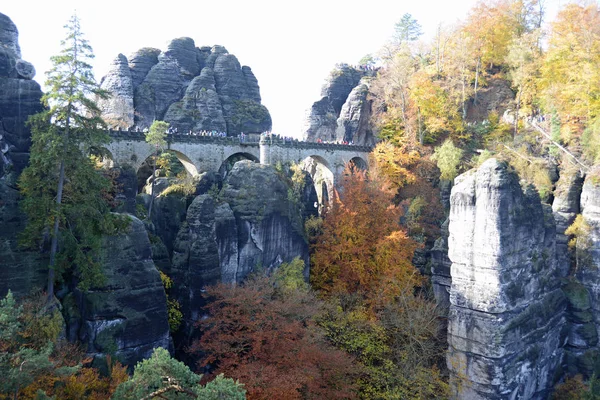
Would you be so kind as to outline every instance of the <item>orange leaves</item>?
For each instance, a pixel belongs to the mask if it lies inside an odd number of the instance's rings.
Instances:
[[[314,323],[313,317],[321,311],[322,304],[309,292],[296,290],[280,293],[267,278],[250,279],[244,286],[233,287],[221,285],[208,289],[208,295],[215,299],[206,306],[211,318],[200,321],[198,325],[203,331],[202,338],[193,344],[189,351],[200,351],[204,356],[199,365],[213,364],[216,368],[215,374],[221,373],[239,380],[245,384],[249,399],[292,399],[315,398],[342,399],[354,397],[354,380],[359,371],[348,355],[330,346]]]
[[[411,288],[420,284],[421,280],[411,262],[417,244],[402,231],[399,224],[401,209],[392,205],[393,192],[385,189],[385,181],[376,177],[357,172],[353,173],[347,172],[344,178],[341,199],[334,199],[325,216],[322,235],[318,237],[312,249],[311,280],[313,287],[324,294],[349,293],[374,293],[384,280],[396,280],[406,282]],[[406,170],[405,181],[414,180],[414,175]],[[397,165],[390,165],[399,171],[405,167]]]

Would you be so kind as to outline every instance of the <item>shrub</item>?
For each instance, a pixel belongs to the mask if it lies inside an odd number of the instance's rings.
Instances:
[[[456,147],[450,139],[447,139],[441,146],[436,148],[433,157],[432,155],[432,160],[436,161],[441,173],[441,179],[448,180],[453,180],[458,174],[458,169],[463,153],[461,149]]]

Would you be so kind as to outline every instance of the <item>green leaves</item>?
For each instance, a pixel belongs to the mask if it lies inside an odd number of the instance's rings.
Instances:
[[[142,399],[158,397],[168,399],[196,398],[205,400],[220,399],[242,400],[246,398],[243,386],[229,378],[225,378],[221,375],[204,387],[199,384],[201,376],[195,374],[184,364],[170,357],[168,351],[162,348],[156,348],[150,358],[138,363],[135,368],[133,376],[130,380],[119,385],[112,399],[117,400]]]
[[[441,172],[441,179],[448,180],[453,180],[458,174],[458,167],[463,153],[462,149],[454,146],[453,142],[448,138],[440,147],[436,148],[432,160],[436,161],[437,165]]]
[[[166,132],[170,126],[167,122],[155,120],[152,124],[149,130],[146,134],[146,142],[152,145],[154,145],[158,148],[163,148],[167,145],[166,138]]]
[[[60,54],[51,58],[53,66],[47,73],[46,85],[49,89],[42,99],[46,107],[44,111],[31,117],[29,121],[32,131],[32,142],[29,165],[20,177],[19,185],[23,198],[21,205],[28,218],[28,224],[21,238],[22,245],[44,249],[52,240],[51,255],[49,296],[52,295],[52,270],[57,270],[59,279],[66,270],[73,270],[83,290],[103,282],[98,258],[102,235],[114,232],[118,221],[109,214],[108,200],[111,182],[103,176],[89,157],[90,149],[99,148],[110,139],[104,131],[105,124],[100,115],[100,111],[93,98],[106,97],[106,92],[95,82],[91,66],[87,61],[93,58],[92,49],[84,38],[77,17],[73,15],[66,27],[68,32]],[[59,173],[61,164],[64,170],[63,174]],[[57,220],[59,224],[51,230]],[[55,247],[58,251],[54,257]]]

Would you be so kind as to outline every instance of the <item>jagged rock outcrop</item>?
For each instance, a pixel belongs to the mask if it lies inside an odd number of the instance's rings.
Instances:
[[[565,322],[564,312],[565,298],[559,287],[561,281],[556,278],[555,243],[555,225],[549,207],[542,206],[539,195],[529,187],[522,188],[515,173],[511,172],[506,164],[490,158],[476,171],[470,171],[458,177],[452,190],[449,229],[449,257],[452,262],[448,340],[448,363],[456,399],[542,399],[547,397],[562,361],[562,345],[561,330]]]
[[[565,354],[563,364],[566,373],[571,376],[581,374],[587,378],[591,377],[595,371],[596,365],[595,359],[598,357],[598,333],[594,316],[598,314],[598,310],[592,307],[592,300],[587,286],[575,279],[570,279],[562,289],[567,300],[567,305],[566,316],[568,324],[565,328],[566,334],[566,340],[563,346]],[[597,284],[594,276],[591,281],[585,278],[592,277],[586,274],[588,276],[583,278],[587,285],[592,288]]]
[[[176,121],[178,125],[178,129],[182,129],[182,133],[190,130],[197,132],[203,130],[216,130],[222,132],[227,131],[227,124],[223,113],[223,109],[220,98],[216,90],[216,85],[214,75],[214,71],[210,68],[204,68],[199,76],[195,77],[188,87],[182,100],[171,105],[165,116],[165,120],[170,121]]]
[[[103,117],[110,127],[126,130],[134,125],[134,90],[132,74],[127,58],[123,54],[119,54],[114,60],[107,75],[103,77],[100,83],[102,88],[109,92],[109,98],[98,100],[98,105],[103,114]]]
[[[304,260],[308,269],[308,246],[303,236],[302,217],[299,213],[300,208],[288,198],[288,186],[277,174],[273,168],[248,161],[237,162],[224,181],[222,189],[218,195],[220,201],[216,204],[209,195],[202,195],[195,198],[187,211],[185,219],[174,242],[173,253],[173,269],[198,268],[197,264],[189,260],[201,258],[188,254],[191,244],[201,240],[207,240],[218,245],[213,250],[220,249],[221,270],[212,272],[203,280],[207,285],[216,282],[239,283],[256,267],[273,268],[298,256]],[[197,226],[199,218],[207,219],[203,224],[212,224],[210,229],[205,229],[204,234],[195,237],[190,241],[190,226]],[[203,243],[202,248],[211,247]],[[314,200],[314,194],[308,197]]]
[[[448,257],[448,239],[449,233],[448,231],[449,219],[446,219],[442,225],[439,238],[435,242],[430,252],[431,260],[431,281],[434,295],[436,302],[443,310],[447,310],[450,305],[450,290],[452,281],[451,276],[451,265],[452,263]]]
[[[0,41],[1,45],[5,50],[9,51],[17,58],[21,58],[21,50],[18,41],[18,30],[16,26],[8,16],[0,13]]]
[[[258,266],[268,269],[274,268],[283,262],[289,262],[295,257],[300,257],[305,263],[307,273],[308,269],[308,247],[303,235],[303,225],[301,217],[298,212],[299,206],[288,199],[288,187],[273,168],[248,161],[241,161],[235,164],[224,183],[221,193],[224,202],[228,203],[235,216],[237,224],[238,269],[236,275],[236,282],[241,282],[249,272]],[[228,235],[225,240],[236,240]]]
[[[153,48],[142,48],[132,54],[129,58],[129,65],[134,89],[139,86],[152,68],[154,66],[158,63],[158,57],[161,52],[159,49]]]
[[[573,302],[579,306],[572,314],[574,322],[570,332],[568,347],[570,357],[565,364],[571,372],[584,374],[588,377],[597,371],[597,359],[600,354],[598,347],[598,332],[600,328],[600,278],[598,272],[600,265],[600,182],[598,178],[598,170],[589,173],[583,184],[580,200],[580,212],[590,231],[582,233],[582,237],[577,238],[577,261],[575,277],[578,279],[572,285],[578,284],[580,289],[573,298]]]
[[[321,99],[313,104],[306,117],[303,129],[303,139],[307,141],[344,141],[370,145],[374,143],[373,133],[370,127],[371,103],[368,99],[368,78],[364,78],[371,72],[353,67],[346,64],[340,64],[334,69],[321,92]]]
[[[149,357],[155,347],[172,348],[169,330],[166,297],[159,273],[152,260],[151,245],[144,224],[135,217],[131,217],[131,223],[126,233],[105,238],[103,245],[102,267],[107,283],[101,287],[92,288],[84,293],[77,290],[67,296],[63,301],[68,324],[68,336],[72,339],[78,339],[87,346],[86,351],[94,356],[113,352],[126,365],[133,365],[138,361]]]
[[[36,251],[26,251],[18,246],[18,236],[25,226],[25,217],[17,205],[20,197],[16,184],[17,177],[28,162],[31,142],[31,134],[26,122],[29,116],[42,110],[41,99],[42,93],[39,84],[32,80],[35,73],[32,65],[20,59],[21,53],[18,41],[18,30],[9,17],[0,12],[0,227],[0,297],[4,297],[9,288],[17,296],[23,296],[44,285],[47,273],[44,267],[45,257]]]
[[[567,163],[562,163],[567,166],[562,168],[559,179],[556,184],[552,206],[553,213],[556,224],[556,228],[557,236],[556,241],[557,265],[562,276],[566,276],[571,268],[571,261],[570,252],[567,246],[569,239],[564,233],[567,228],[572,224],[577,214],[580,214],[580,199],[583,182],[583,177],[579,169]]]
[[[303,236],[302,219],[299,206],[288,198],[288,187],[273,168],[248,161],[241,161],[236,163],[224,181],[220,192],[200,195],[194,198],[181,225],[173,244],[171,269],[167,273],[175,282],[173,293],[181,305],[184,315],[183,336],[189,335],[194,322],[200,317],[199,313],[205,301],[202,296],[205,286],[220,282],[233,284],[242,282],[249,273],[259,268],[272,269],[297,257],[304,259],[308,275],[308,246]]]
[[[41,89],[38,83],[32,80],[35,74],[35,70],[31,64],[21,59],[21,52],[18,42],[18,32],[17,28],[7,15],[0,13],[0,178],[9,179],[14,182],[16,175],[27,165],[29,148],[31,144],[30,129],[25,124],[29,116],[41,111],[42,107],[40,100],[42,95]],[[6,176],[10,171],[14,171],[11,177]]]
[[[154,199],[152,215],[151,217],[155,235],[161,239],[170,254],[172,253],[175,240],[182,224],[185,220],[187,215],[187,210],[191,200],[188,196],[173,195],[167,196],[159,196]]]
[[[585,221],[590,226],[590,231],[588,237],[584,240],[586,248],[585,248],[588,258],[584,261],[589,261],[588,269],[584,268],[587,265],[578,265],[578,271],[586,270],[591,271],[600,267],[600,177],[600,171],[598,168],[587,175],[582,188],[580,201],[581,213]],[[600,323],[600,312],[596,315]],[[600,311],[600,304],[598,304],[598,311]]]
[[[148,127],[155,119],[167,121],[181,132],[207,130],[213,130],[235,135],[241,132],[248,133],[258,133],[270,130],[272,124],[269,112],[261,103],[258,81],[249,67],[240,65],[239,61],[222,46],[206,47],[196,47],[193,39],[184,37],[172,40],[164,52],[151,48],[144,48],[133,54],[128,61],[122,54],[116,59],[107,75],[103,80],[103,86],[114,94],[112,98],[102,104],[104,110],[115,117],[122,116],[121,120],[115,119],[115,125],[134,126],[141,128]]]
[[[195,197],[188,210],[187,218],[182,224],[174,243],[171,271],[169,275],[177,284],[173,291],[182,308],[184,315],[184,327],[189,329],[198,318],[204,302],[202,294],[206,286],[218,283],[221,276],[219,254],[216,236],[215,201],[211,196],[207,194]]]
[[[337,120],[336,137],[336,141],[342,142],[353,143],[357,145],[371,145],[375,144],[373,132],[370,124],[372,101],[368,100],[369,88],[368,79],[362,78],[358,85],[353,88],[341,110]]]

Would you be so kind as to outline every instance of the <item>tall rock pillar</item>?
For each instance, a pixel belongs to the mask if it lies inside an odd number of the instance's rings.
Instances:
[[[457,178],[450,199],[449,234],[449,257],[452,262],[447,361],[451,376],[454,398],[467,400],[476,399],[545,399],[554,383],[554,375],[562,361],[561,327],[564,323],[565,300],[556,277],[555,244],[555,226],[550,209],[542,206],[538,194],[530,188],[522,188],[517,175],[505,164],[490,158],[478,170],[468,172]]]

